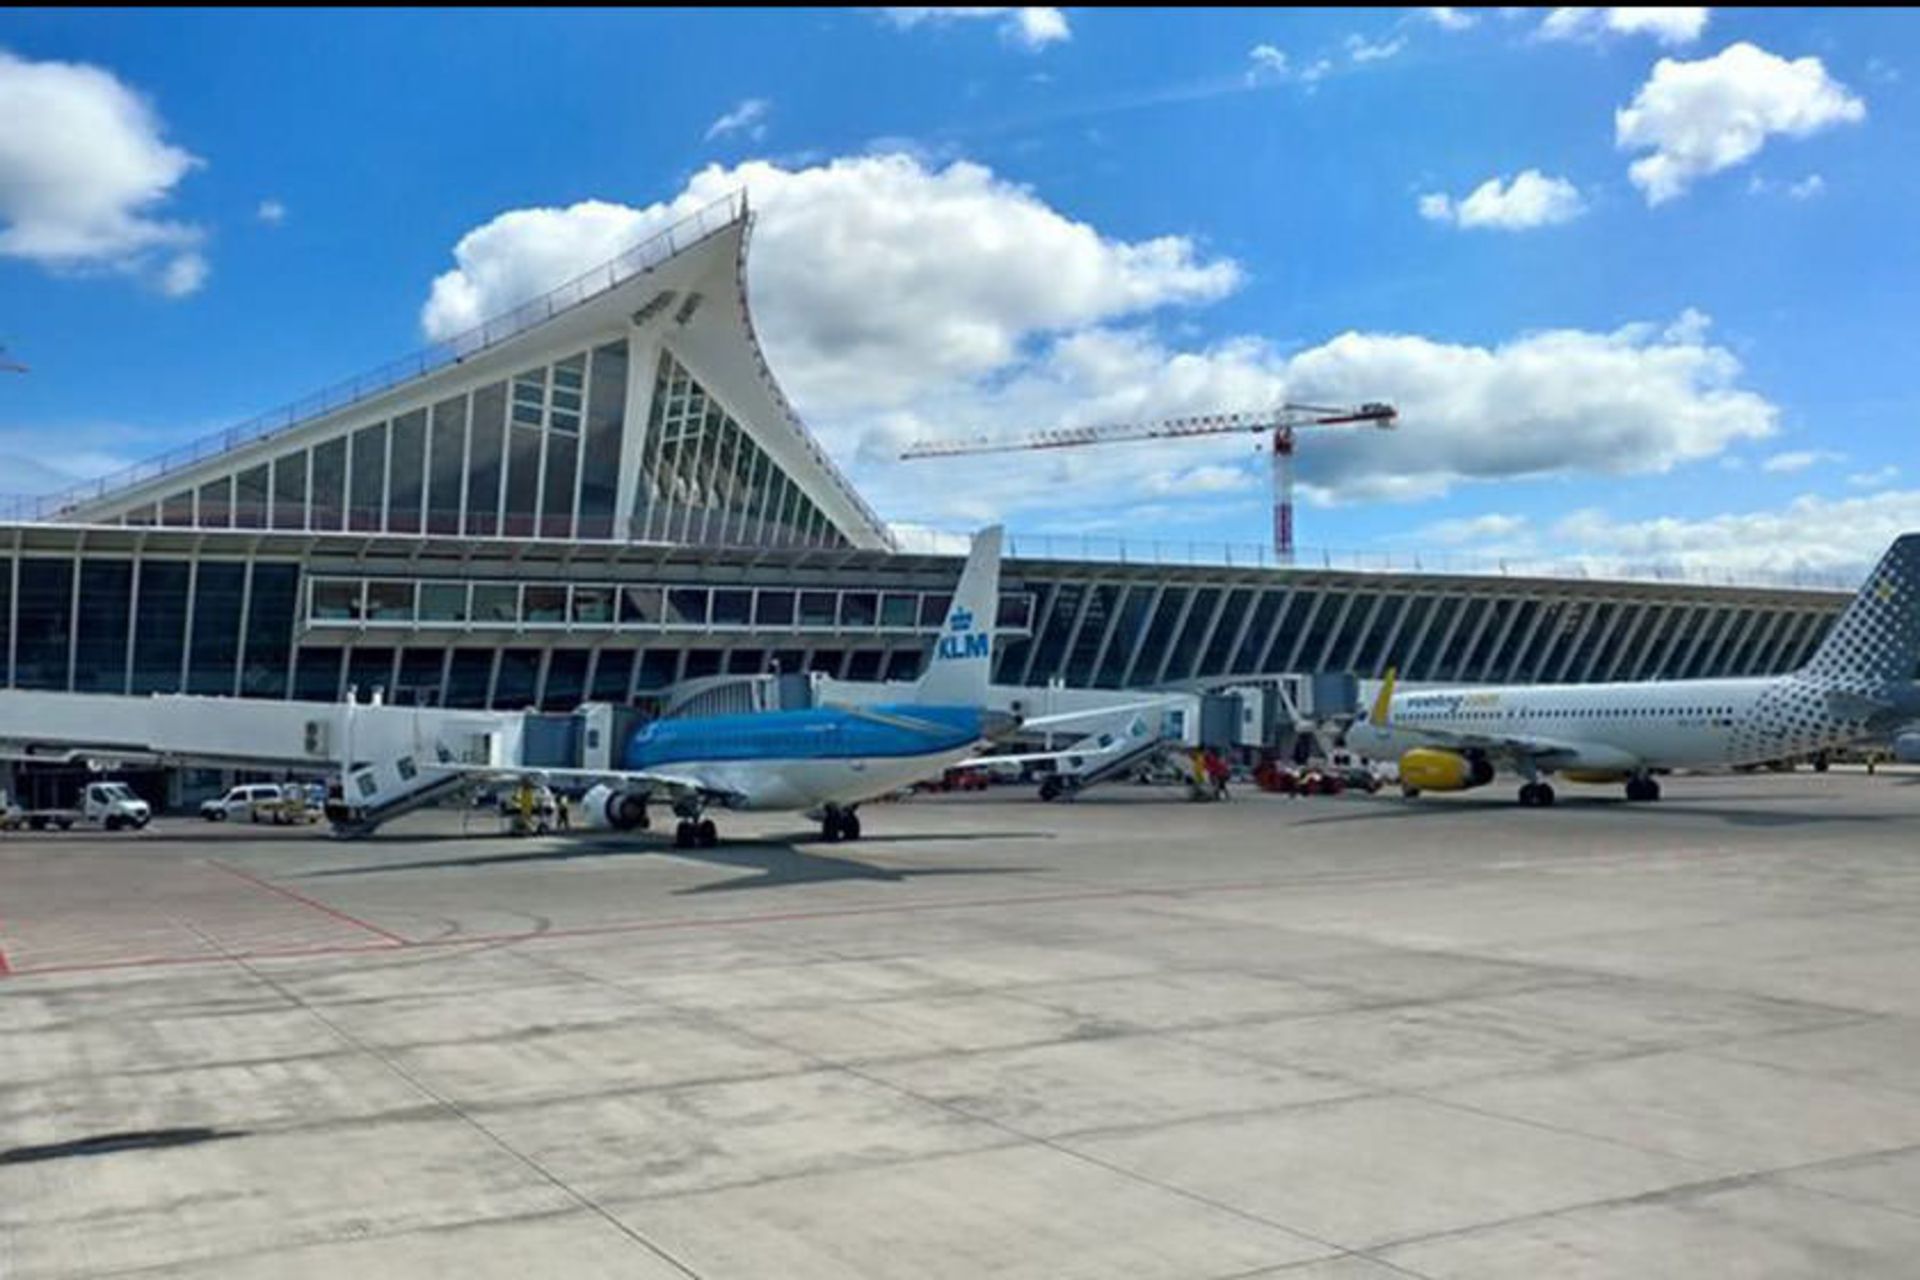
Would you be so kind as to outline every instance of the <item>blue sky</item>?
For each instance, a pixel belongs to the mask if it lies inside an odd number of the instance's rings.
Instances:
[[[1268,530],[1263,465],[1248,441],[1110,450],[928,472],[889,459],[905,440],[1148,414],[1253,407],[1286,393],[1393,399],[1404,415],[1394,439],[1305,439],[1300,542],[1366,550],[1621,560],[1743,571],[1857,568],[1898,528],[1920,527],[1920,482],[1901,441],[1920,401],[1908,374],[1920,257],[1912,231],[1919,27],[1910,14],[1709,10],[1650,29],[1614,11],[1107,12],[1064,9],[959,17],[940,11],[308,13],[10,11],[1,17],[0,336],[31,373],[0,376],[0,492],[42,489],[225,426],[419,346],[431,335],[584,266],[712,193],[745,183],[761,213],[752,284],[773,362],[808,419],[889,519],[953,530],[994,515],[1022,530],[1261,541]],[[435,280],[457,270],[462,306],[428,307]]]

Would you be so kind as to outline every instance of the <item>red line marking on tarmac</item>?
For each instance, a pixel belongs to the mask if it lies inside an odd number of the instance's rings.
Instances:
[[[388,954],[401,950],[388,942],[348,944],[308,948],[272,949],[241,952],[142,957],[124,960],[80,962],[31,966],[13,971],[12,976],[18,978],[33,976],[104,972],[131,969],[184,966],[235,961],[305,958],[377,953]]]
[[[1217,892],[1240,892],[1269,886],[1257,882],[1137,887],[947,901],[922,902],[715,917],[686,917],[504,933],[457,935],[421,940],[406,939],[223,863],[214,860],[208,864],[386,938],[385,942],[292,949],[248,951],[222,955],[159,956],[125,960],[47,965],[13,970],[14,976],[105,971],[132,968],[221,963],[236,960],[306,958],[468,946],[484,946],[629,933],[693,930],[877,915],[1048,904],[1133,897],[1158,897]]]
[[[6,956],[4,948],[0,946],[0,978],[4,978],[11,975],[12,971]]]
[[[271,882],[218,860],[209,860],[207,864],[265,890],[320,912],[332,918],[383,938],[396,947],[411,945],[410,940],[317,900]]]

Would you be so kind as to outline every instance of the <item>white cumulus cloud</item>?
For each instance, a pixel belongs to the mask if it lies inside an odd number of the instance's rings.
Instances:
[[[1542,21],[1537,31],[1539,38],[1549,40],[1595,39],[1605,34],[1631,35],[1650,34],[1659,44],[1670,46],[1684,45],[1698,38],[1707,25],[1710,11],[1707,7],[1667,7],[1559,7],[1552,9]]]
[[[422,317],[430,338],[448,337],[611,258],[646,235],[743,186],[760,215],[754,245],[755,307],[782,378],[816,406],[838,409],[902,404],[940,382],[979,375],[1007,365],[1028,335],[1071,330],[1175,304],[1215,301],[1239,286],[1242,272],[1231,260],[1205,258],[1192,241],[1176,235],[1129,242],[1110,239],[973,163],[931,169],[909,156],[852,157],[797,170],[762,161],[702,170],[675,200],[638,209],[594,200],[563,208],[509,211],[464,236],[453,251],[458,266],[436,280]]]
[[[169,297],[184,297],[198,291],[204,284],[210,272],[210,266],[204,255],[197,251],[188,251],[172,257],[160,271],[156,282],[160,292]]]
[[[1402,51],[1406,43],[1405,37],[1394,37],[1377,41],[1370,41],[1356,33],[1347,37],[1345,45],[1352,62],[1360,64],[1392,58]]]
[[[1420,531],[1420,537],[1449,546],[1509,539],[1529,531],[1531,525],[1527,517],[1502,513],[1489,513],[1478,516],[1447,519],[1430,524]]]
[[[1071,29],[1063,11],[1056,7],[891,7],[878,10],[885,19],[903,30],[926,24],[941,24],[961,20],[998,19],[1001,38],[1030,51],[1037,51],[1052,43],[1070,40]]]
[[[1823,463],[1843,461],[1846,455],[1826,450],[1795,450],[1777,453],[1769,456],[1761,464],[1761,470],[1770,473],[1795,473]]]
[[[1249,59],[1253,65],[1247,74],[1248,84],[1257,83],[1265,79],[1283,78],[1288,74],[1290,63],[1286,53],[1273,45],[1262,43],[1249,51]]]
[[[1858,488],[1882,488],[1899,478],[1902,470],[1896,465],[1888,464],[1870,471],[1847,475],[1847,483]]]
[[[269,198],[261,201],[256,210],[256,216],[259,221],[272,225],[278,225],[286,219],[287,209],[284,203],[277,199]]]
[[[148,102],[109,71],[89,64],[26,60],[0,48],[0,255],[24,259],[55,269],[107,269],[145,275],[169,255],[180,254],[157,282],[172,295],[193,291],[172,286],[205,276],[204,262],[191,252],[203,237],[198,228],[154,215],[200,159],[164,140],[161,122]]]
[[[1840,124],[1860,122],[1866,115],[1865,103],[1829,75],[1820,59],[1809,56],[1789,61],[1743,41],[1710,58],[1689,62],[1662,58],[1629,106],[1616,111],[1616,143],[1620,149],[1652,152],[1631,163],[1628,175],[1653,206],[1682,195],[1694,180],[1751,160],[1773,135],[1801,138]]]
[[[713,121],[705,133],[705,140],[711,140],[738,132],[743,132],[752,139],[757,141],[765,137],[766,129],[765,120],[771,105],[766,99],[751,98],[742,101],[736,106]]]
[[[1427,7],[1419,10],[1428,20],[1447,31],[1459,31],[1468,29],[1476,25],[1478,21],[1477,15],[1466,9],[1454,7]]]
[[[1920,528],[1920,490],[1909,489],[1838,498],[1804,494],[1781,508],[1726,513],[1695,519],[1671,517],[1640,521],[1618,521],[1599,511],[1576,512],[1559,522],[1552,531],[1555,540],[1575,556],[1600,569],[1618,568],[1697,576],[1777,577],[1790,580],[1797,575],[1814,575],[1837,584],[1855,581],[1865,573],[1898,535]]]
[[[1418,208],[1423,217],[1467,228],[1521,230],[1568,222],[1585,212],[1585,204],[1577,188],[1566,179],[1547,176],[1531,168],[1515,176],[1510,183],[1497,176],[1488,180],[1458,202],[1443,193],[1429,193],[1419,197]]]
[[[1738,383],[1739,365],[1730,352],[1707,343],[1701,319],[1670,326],[1631,325],[1612,332],[1566,330],[1527,335],[1492,347],[1401,334],[1347,333],[1288,356],[1257,337],[1237,337],[1199,349],[1179,349],[1146,330],[1104,328],[1068,335],[994,380],[974,380],[925,397],[905,412],[845,416],[821,423],[835,441],[853,440],[862,484],[889,506],[927,518],[960,521],[1007,516],[1030,528],[1069,522],[1125,530],[1128,503],[1182,492],[1175,476],[1195,466],[1235,467],[1249,478],[1242,500],[1248,529],[1257,530],[1267,459],[1258,434],[901,464],[890,462],[899,449],[917,439],[985,435],[1268,406],[1288,400],[1341,404],[1382,398],[1400,409],[1400,426],[1392,431],[1346,428],[1303,431],[1297,466],[1304,499],[1315,503],[1432,498],[1467,483],[1540,476],[1661,472],[1775,431],[1776,408]]]

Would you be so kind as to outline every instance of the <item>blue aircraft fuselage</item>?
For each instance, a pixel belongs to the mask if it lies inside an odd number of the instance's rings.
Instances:
[[[624,766],[633,771],[660,770],[687,763],[853,760],[878,760],[940,755],[966,748],[986,735],[983,710],[975,707],[882,704],[869,708],[869,715],[826,708],[655,721],[636,732],[626,744]]]

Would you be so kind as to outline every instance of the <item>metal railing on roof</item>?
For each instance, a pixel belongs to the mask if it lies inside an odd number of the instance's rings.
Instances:
[[[489,349],[619,285],[734,224],[746,214],[746,193],[741,189],[716,200],[599,266],[512,310],[418,352],[339,383],[226,430],[197,439],[158,456],[52,494],[15,498],[9,506],[0,503],[0,519],[37,521],[62,518],[79,506],[151,481],[236,448],[284,433]]]
[[[1495,557],[1417,550],[1299,547],[1290,566],[1278,563],[1270,545],[1195,539],[1132,539],[1108,536],[1009,532],[1004,550],[1009,558],[1116,564],[1344,571],[1362,573],[1556,579],[1581,581],[1853,591],[1866,574],[1800,568],[1719,570],[1649,559],[1599,555],[1564,559],[1545,557]],[[896,550],[908,554],[964,555],[969,541],[965,535],[911,529],[894,531]]]

